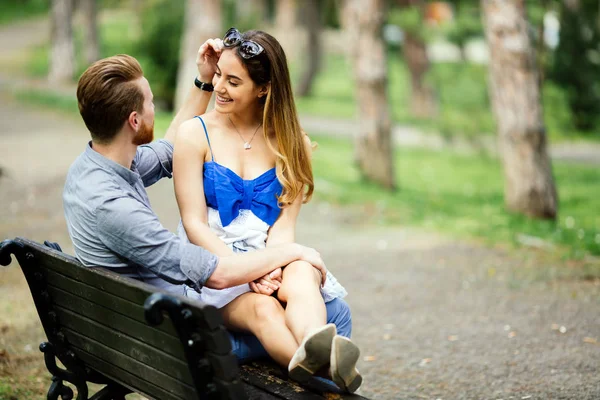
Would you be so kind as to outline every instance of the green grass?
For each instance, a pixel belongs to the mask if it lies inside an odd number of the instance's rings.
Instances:
[[[503,205],[503,175],[499,161],[488,157],[427,150],[399,149],[395,152],[397,181],[400,189],[393,193],[381,189],[376,185],[364,182],[352,162],[352,143],[348,140],[325,137],[315,137],[320,146],[313,158],[315,173],[317,198],[339,204],[355,204],[365,206],[367,216],[386,224],[410,225],[443,232],[460,237],[482,238],[489,244],[513,244],[519,247],[519,238],[523,235],[539,238],[554,248],[551,252],[568,259],[582,259],[589,255],[600,256],[600,203],[597,199],[600,195],[600,171],[597,167],[572,164],[554,163],[554,173],[560,197],[559,217],[556,222],[535,220],[508,213]]]
[[[2,0],[0,3],[0,26],[8,24],[17,21],[41,15],[49,10],[50,6],[50,0]]]

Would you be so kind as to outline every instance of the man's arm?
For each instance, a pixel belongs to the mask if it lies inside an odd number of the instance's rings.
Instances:
[[[295,260],[301,259],[311,263],[326,273],[325,267],[319,254],[313,249],[295,244],[286,244],[259,251],[219,258],[201,247],[185,242],[162,226],[157,217],[150,209],[141,205],[137,200],[127,197],[119,197],[106,202],[96,210],[97,233],[102,241],[109,249],[133,264],[148,269],[163,279],[174,284],[187,284],[197,289],[203,286],[220,289],[249,282]]]

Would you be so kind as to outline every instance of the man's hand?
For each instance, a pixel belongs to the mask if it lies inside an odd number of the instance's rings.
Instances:
[[[321,273],[322,281],[322,285],[325,285],[327,270],[324,261],[323,261],[319,252],[312,248],[304,246],[297,244],[300,248],[300,255],[298,259],[305,261],[309,263],[315,267]]]
[[[271,295],[274,291],[278,290],[281,284],[282,276],[282,268],[277,268],[277,269],[266,275],[254,281],[249,283],[251,289],[258,294]]]
[[[220,57],[223,47],[222,39],[216,38],[214,39],[209,39],[201,45],[198,51],[196,62],[198,68],[199,80],[206,83],[211,83],[214,75],[217,69],[217,63]]]

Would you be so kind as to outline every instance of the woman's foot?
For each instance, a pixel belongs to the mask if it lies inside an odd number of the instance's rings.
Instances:
[[[336,328],[334,324],[328,324],[313,331],[305,337],[302,343],[292,358],[288,367],[289,377],[299,382],[305,382],[320,369],[325,366],[330,362],[332,351],[332,341],[336,334]]]
[[[350,393],[355,392],[360,386],[362,382],[362,377],[356,367],[356,365],[360,355],[360,351],[356,345],[349,339],[342,336],[336,335],[333,339],[331,353],[330,366],[332,379],[337,386]]]

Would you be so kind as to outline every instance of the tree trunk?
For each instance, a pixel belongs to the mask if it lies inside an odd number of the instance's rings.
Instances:
[[[100,51],[98,33],[97,10],[96,0],[79,0],[79,6],[83,16],[85,39],[84,52],[85,60],[88,65],[96,61],[100,58]]]
[[[547,147],[535,53],[528,34],[528,27],[523,0],[481,0],[486,36],[490,50],[490,94],[498,129],[500,150],[503,158],[505,181],[505,204],[509,210],[537,218],[555,219],[557,210],[557,196],[552,173],[551,162],[547,152]]]
[[[275,35],[280,43],[285,52],[288,59],[292,61],[298,59],[299,51],[298,38],[301,36],[299,31],[297,13],[298,5],[296,0],[278,0],[275,4]]]
[[[267,4],[265,0],[238,0],[236,3],[236,20],[241,22],[243,26],[247,25],[253,29],[257,29],[261,26],[264,25],[267,20]]]
[[[221,0],[187,0],[184,25],[184,31],[182,35],[182,43],[180,53],[176,94],[175,99],[175,110],[179,110],[184,101],[197,74],[197,67],[195,62],[200,45],[210,38],[215,38],[222,37],[224,33],[222,26],[221,4]]]
[[[395,185],[392,144],[391,139],[391,120],[388,106],[387,85],[387,63],[382,31],[384,19],[384,8],[385,0],[346,0],[342,21],[347,32],[347,41],[353,45],[348,47],[351,55],[357,90],[358,109],[360,118],[360,130],[355,141],[355,155],[358,166],[363,176],[368,179],[374,181],[387,188],[394,189]]]
[[[52,39],[48,80],[52,83],[62,83],[71,81],[75,72],[75,63],[72,24],[73,9],[73,0],[52,0],[51,20],[51,41]]]
[[[303,4],[302,15],[303,24],[307,30],[308,36],[307,46],[305,46],[306,54],[304,70],[298,87],[297,94],[302,97],[310,96],[314,80],[319,70],[321,59],[322,46],[321,45],[321,26],[319,4],[319,0],[305,0]]]
[[[405,35],[405,39],[403,48],[404,58],[410,73],[411,83],[411,110],[413,115],[420,117],[430,117],[435,115],[437,111],[435,98],[433,90],[425,85],[424,78],[430,67],[430,64],[426,50],[426,46],[422,39],[418,37],[418,35],[407,32]]]

